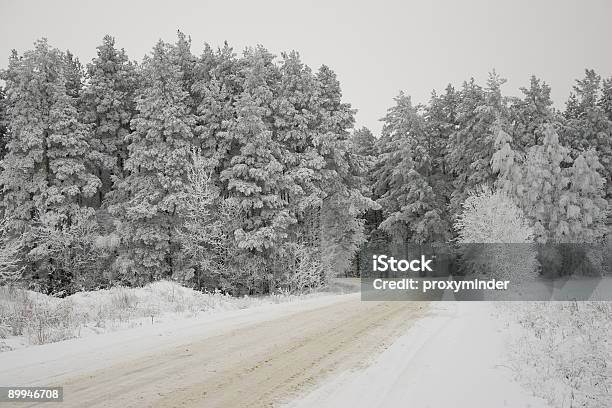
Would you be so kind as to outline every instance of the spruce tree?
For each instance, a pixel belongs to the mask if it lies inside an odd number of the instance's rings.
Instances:
[[[603,195],[604,180],[598,173],[601,166],[594,151],[589,150],[572,161],[569,149],[560,144],[558,135],[551,126],[547,126],[544,131],[543,143],[529,149],[521,177],[515,178],[514,196],[527,217],[532,220],[536,240],[541,243],[552,242],[593,242],[601,237],[606,205]]]
[[[359,245],[364,241],[364,223],[360,216],[367,209],[377,207],[373,202],[361,193],[358,166],[354,156],[351,151],[350,134],[349,130],[353,127],[355,110],[347,103],[342,102],[342,92],[336,75],[328,66],[322,66],[316,74],[315,95],[312,108],[315,113],[316,130],[312,142],[322,159],[324,164],[319,173],[319,188],[325,193],[320,207],[322,259],[324,268],[330,273],[340,273],[346,270]]]
[[[605,180],[600,174],[603,168],[594,149],[589,149],[578,156],[573,162],[571,168],[567,169],[569,182],[568,201],[566,205],[567,224],[563,227],[568,231],[563,233],[569,242],[586,243],[594,243],[599,241],[606,231],[604,226],[608,204],[605,199]]]
[[[247,217],[244,227],[235,232],[241,248],[267,253],[278,241],[285,239],[287,227],[295,221],[284,208],[286,203],[280,193],[280,187],[283,181],[282,148],[274,138],[270,125],[273,120],[270,106],[274,98],[273,86],[279,75],[277,67],[273,63],[273,56],[262,47],[245,50],[245,63],[242,73],[244,77],[243,89],[235,104],[236,118],[230,131],[237,148],[228,165],[221,173],[221,182],[230,196],[237,198]]]
[[[73,100],[67,93],[65,74],[64,55],[56,49],[50,47],[44,39],[35,43],[35,49],[27,52],[21,57],[14,54],[4,75],[8,92],[7,102],[8,123],[12,136],[8,146],[8,153],[4,159],[1,179],[5,195],[3,204],[18,220],[30,220],[39,211],[53,210],[63,215],[68,224],[71,215],[78,211],[83,200],[93,195],[100,186],[99,178],[87,171],[86,157],[89,152],[89,128],[78,121],[76,108]]]
[[[357,165],[357,173],[360,177],[360,182],[364,194],[370,195],[373,182],[371,173],[374,167],[377,155],[376,148],[376,139],[368,128],[363,127],[354,131],[351,137],[350,143],[351,147],[351,152]]]
[[[68,50],[63,54],[64,64],[64,72],[66,92],[71,98],[78,99],[82,92],[85,80],[85,70],[79,59]]]
[[[493,72],[488,80],[486,89],[482,89],[473,79],[464,83],[460,95],[460,101],[457,108],[457,122],[456,129],[450,136],[447,155],[451,174],[454,178],[454,190],[451,198],[450,209],[453,217],[457,215],[461,209],[461,204],[469,194],[473,190],[479,186],[491,184],[494,179],[490,169],[490,161],[494,152],[494,143],[498,124],[506,119],[506,100],[502,97],[500,87],[506,81]]]
[[[97,49],[97,57],[87,66],[88,82],[80,98],[80,108],[83,121],[92,127],[92,134],[90,140],[90,164],[97,173],[102,182],[102,187],[98,193],[96,205],[100,205],[113,186],[113,180],[123,179],[125,162],[127,158],[127,147],[126,138],[130,132],[130,122],[135,113],[134,93],[138,84],[138,80],[134,64],[129,61],[125,51],[116,49],[114,38],[108,35],[103,38],[103,42]]]
[[[525,155],[519,151],[515,150],[512,136],[506,132],[499,125],[496,131],[495,148],[495,152],[492,157],[491,162],[491,167],[496,177],[495,185],[500,191],[511,194],[516,194],[516,188],[522,181],[523,174],[522,172],[525,159]]]
[[[426,137],[430,159],[430,163],[427,173],[429,183],[437,194],[440,207],[443,211],[443,217],[450,223],[449,215],[447,209],[453,190],[453,180],[448,162],[449,154],[448,148],[451,136],[458,126],[457,115],[459,100],[459,95],[450,84],[446,88],[444,93],[438,96],[434,90],[429,105],[425,107],[424,116],[426,123]]]
[[[11,139],[7,145],[8,151],[2,162],[0,177],[3,193],[2,207],[6,214],[10,214],[8,228],[17,233],[23,233],[25,238],[23,259],[27,261],[25,273],[49,290],[53,290],[54,282],[63,282],[75,270],[65,270],[56,261],[41,233],[45,231],[66,232],[78,228],[90,229],[92,209],[85,206],[87,199],[95,194],[100,186],[100,180],[90,172],[86,162],[89,151],[89,128],[78,121],[75,99],[70,95],[66,77],[66,56],[58,50],[49,46],[46,40],[35,42],[35,48],[19,57],[15,51],[9,61],[9,67],[3,74],[7,91],[7,125],[11,132]]]
[[[608,135],[607,140],[604,136],[600,138],[599,148],[598,153],[601,162],[603,166],[602,174],[606,181],[606,197],[608,201],[609,211],[612,212],[612,77],[603,80],[601,97],[598,102],[598,108],[604,113],[607,118],[607,123],[604,130]]]
[[[430,150],[432,159],[432,173],[436,173],[448,175],[447,154],[447,147],[450,138],[455,129],[458,124],[457,119],[459,100],[460,96],[450,84],[446,88],[444,93],[438,96],[435,91],[432,94],[429,105],[425,109],[425,116],[427,127],[427,132],[430,136],[432,141]]]
[[[171,58],[174,64],[180,67],[181,77],[181,81],[183,88],[189,95],[187,101],[191,109],[195,109],[195,102],[191,97],[192,88],[199,77],[198,66],[198,59],[191,51],[191,38],[180,31],[177,31],[177,40],[171,50]]]
[[[533,75],[530,80],[530,84],[529,88],[522,87],[523,98],[515,101],[510,108],[511,121],[513,124],[511,131],[513,138],[513,147],[524,154],[529,147],[536,145],[541,144],[544,130],[547,124],[551,124],[555,119],[552,107],[553,103],[550,97],[551,88],[547,84]]]
[[[294,52],[281,54],[282,60],[279,67],[280,77],[275,90],[275,96],[272,106],[272,110],[274,118],[273,133],[281,149],[283,167],[285,175],[282,185],[282,194],[292,215],[299,219],[305,211],[317,206],[324,194],[319,176],[325,162],[313,141],[317,134],[317,126],[316,115],[313,101],[316,97],[316,79],[309,67],[303,64],[298,53]]]
[[[196,66],[196,80],[192,87],[192,93],[196,110],[196,126],[195,131],[202,154],[212,160],[208,161],[214,170],[213,174],[214,180],[218,179],[218,175],[227,165],[231,151],[238,148],[237,143],[231,136],[230,130],[236,118],[235,104],[242,91],[242,80],[240,76],[242,61],[238,59],[230,46],[226,42],[224,47],[214,50],[207,44],[202,55],[199,59]]]
[[[328,67],[323,65],[316,74],[315,94],[313,104],[317,132],[311,141],[326,164],[322,167],[320,185],[327,195],[337,192],[344,195],[348,194],[350,189],[355,187],[355,173],[352,169],[354,164],[351,160],[350,147],[350,136],[349,129],[353,128],[355,111],[349,104],[342,102],[342,94],[336,74]]]
[[[388,234],[395,243],[409,241],[419,243],[445,240],[449,228],[443,219],[439,198],[433,190],[427,179],[431,166],[430,146],[425,144],[426,122],[411,102],[410,97],[402,93],[395,99],[396,105],[389,110],[384,120],[382,136],[379,142],[379,160],[374,171],[374,193],[378,204],[382,206],[384,220],[379,227]]]
[[[608,120],[612,121],[612,77],[604,79],[602,83],[602,91],[601,96],[598,102],[598,106],[603,110],[608,118]]]
[[[602,105],[601,78],[595,71],[586,69],[584,78],[576,81],[574,88],[574,99],[570,99],[565,113],[566,121],[561,133],[561,142],[571,148],[571,153],[574,158],[591,148],[595,149],[601,163],[600,173],[606,181],[607,192],[606,194],[608,201],[612,200],[612,123]]]
[[[129,155],[125,165],[128,175],[117,184],[123,200],[110,207],[111,212],[121,220],[120,230],[129,261],[127,270],[133,274],[130,278],[137,283],[184,273],[180,258],[179,238],[175,235],[175,228],[180,224],[179,215],[180,197],[185,188],[186,173],[193,141],[192,127],[196,124],[188,105],[188,96],[183,83],[183,72],[173,56],[175,46],[160,41],[154,47],[151,55],[145,57],[140,73],[141,85],[137,92],[136,107],[138,112],[130,123],[134,131],[127,137]]]
[[[355,130],[352,135],[352,149],[355,154],[366,157],[375,155],[375,145],[376,139],[373,135],[371,131],[366,127],[362,127],[362,128]]]

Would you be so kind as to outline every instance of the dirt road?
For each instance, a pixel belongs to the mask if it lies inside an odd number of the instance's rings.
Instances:
[[[385,348],[423,313],[426,307],[425,303],[407,302],[360,302],[357,298],[335,304],[230,331],[221,335],[194,342],[186,346],[170,348],[163,352],[114,365],[64,382],[64,407],[264,407],[275,406],[305,390],[332,372],[363,365]]]

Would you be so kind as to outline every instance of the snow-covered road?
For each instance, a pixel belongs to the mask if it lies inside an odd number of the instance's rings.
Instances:
[[[265,305],[221,312],[214,310],[209,314],[204,313],[195,318],[185,318],[148,325],[92,336],[36,346],[0,353],[0,386],[37,386],[43,384],[60,384],[68,378],[105,368],[130,359],[157,353],[166,349],[223,334],[235,329],[276,319],[346,301],[358,300],[359,294],[328,295],[292,302]]]
[[[427,316],[417,321],[366,369],[349,371],[331,377],[314,390],[288,404],[290,408],[331,407],[371,408],[394,407],[431,408],[495,408],[499,407],[522,408],[549,408],[545,401],[532,395],[514,381],[506,351],[509,330],[503,317],[493,303],[483,302],[439,302],[430,305]]]
[[[335,371],[354,368],[378,354],[420,317],[426,305],[418,303],[390,302],[360,302],[358,295],[324,297],[314,300],[247,310],[242,313],[220,314],[210,321],[200,320],[191,326],[168,328],[159,332],[139,330],[135,333],[129,330],[110,334],[8,352],[0,355],[0,383],[8,385],[57,385],[65,387],[63,407],[231,407],[268,406],[281,403]]]
[[[391,407],[408,406],[412,408],[459,407],[473,408],[512,407],[547,407],[543,401],[530,395],[514,381],[505,359],[505,338],[507,331],[497,309],[486,303],[441,302],[429,304],[414,302],[360,302],[358,294],[328,296],[286,304],[270,305],[129,330],[12,351],[0,354],[0,385],[64,385],[64,407],[104,406],[111,407],[239,407],[288,405],[292,408],[319,407]]]

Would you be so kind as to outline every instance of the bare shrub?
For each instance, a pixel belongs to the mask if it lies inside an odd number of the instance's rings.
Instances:
[[[512,312],[517,313],[517,321],[524,329],[512,343],[513,367],[522,383],[537,395],[547,400],[553,407],[573,407],[596,408],[612,406],[612,343],[609,338],[609,329],[612,325],[612,302],[524,302],[519,305],[514,303]]]

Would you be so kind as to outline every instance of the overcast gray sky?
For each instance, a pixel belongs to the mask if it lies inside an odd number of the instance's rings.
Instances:
[[[5,68],[10,50],[25,51],[37,38],[47,37],[53,46],[73,51],[84,64],[94,57],[96,47],[106,33],[116,36],[118,46],[125,48],[131,59],[141,60],[159,38],[173,42],[177,28],[192,36],[194,53],[199,54],[205,41],[216,47],[226,40],[239,51],[248,45],[262,44],[275,54],[292,49],[298,50],[307,64],[314,68],[326,63],[336,71],[341,82],[345,100],[358,109],[357,126],[366,125],[376,132],[382,127],[378,120],[393,103],[392,98],[402,89],[417,102],[427,102],[432,89],[443,89],[448,82],[458,86],[472,75],[482,84],[492,67],[509,80],[505,87],[506,95],[519,94],[519,87],[526,85],[532,73],[551,84],[555,103],[562,107],[576,78],[581,77],[585,67],[593,68],[603,76],[612,76],[612,0],[509,0],[505,1],[475,0],[464,1],[442,0],[401,1],[397,0],[352,0],[303,1],[273,0],[235,1],[179,0],[169,1],[101,0],[97,1],[73,0],[0,0],[0,68]]]

